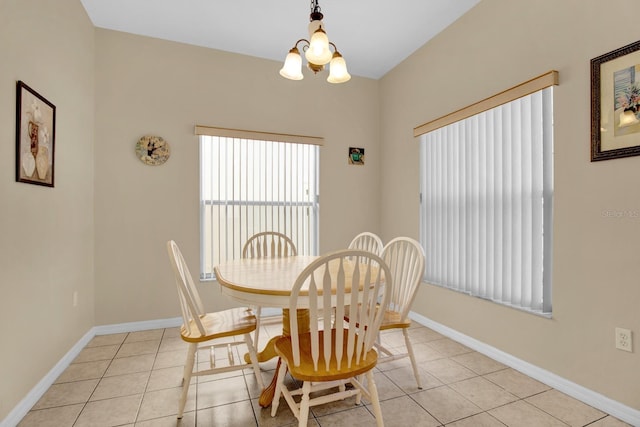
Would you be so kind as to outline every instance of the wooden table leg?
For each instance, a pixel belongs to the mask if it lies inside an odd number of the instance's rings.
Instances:
[[[267,407],[271,405],[275,394],[276,384],[279,371],[281,368],[281,359],[279,359],[271,383],[264,389],[263,389],[259,398],[259,403],[261,407]],[[305,309],[301,310],[296,310],[296,315],[299,326],[306,325],[308,326],[303,330],[299,330],[299,333],[303,333],[308,332],[309,318],[309,311]],[[267,344],[261,354],[264,354],[265,360],[269,360],[277,355],[275,352],[274,345],[275,340],[281,337],[273,337]],[[289,309],[283,309],[283,336],[290,336]],[[261,361],[259,355],[259,361]]]
[[[262,391],[259,398],[259,405],[264,408],[269,407],[272,403],[275,394],[275,390],[277,385],[277,379],[279,371],[281,368],[281,360],[279,357],[277,364],[273,377],[269,385],[265,388]]]
[[[274,345],[276,340],[282,336],[273,336],[268,342],[265,346],[263,350],[257,353],[258,362],[265,362],[277,357]],[[246,363],[251,363],[249,353],[244,354],[244,359]]]

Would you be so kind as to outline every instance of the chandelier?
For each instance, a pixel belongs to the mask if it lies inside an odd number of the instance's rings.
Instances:
[[[316,74],[324,69],[325,65],[329,64],[329,74],[327,81],[331,83],[342,83],[348,81],[351,77],[347,70],[345,61],[334,43],[330,42],[324,29],[324,25],[322,21],[323,15],[317,0],[311,0],[311,8],[309,30],[309,36],[310,40],[304,39],[299,39],[287,55],[283,66],[279,74],[288,79],[295,80],[299,80],[303,79],[302,68],[302,60],[298,46],[302,43],[302,49],[305,55],[307,62],[307,66]],[[334,48],[332,53],[330,46]]]

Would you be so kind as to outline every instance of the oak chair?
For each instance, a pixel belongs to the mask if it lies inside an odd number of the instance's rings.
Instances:
[[[395,353],[384,345],[384,334],[379,334],[376,346],[380,353],[379,363],[395,360],[406,357],[410,358],[411,363],[418,387],[422,389],[420,377],[409,334],[410,321],[409,314],[411,308],[424,273],[425,263],[425,253],[420,243],[413,239],[406,237],[398,237],[385,244],[381,256],[390,269],[393,279],[393,286],[387,308],[384,313],[384,318],[380,327],[380,331],[400,328],[403,333],[407,352]]]
[[[264,231],[251,236],[247,240],[242,248],[242,258],[280,258],[289,256],[298,255],[298,250],[290,237],[285,234],[274,231]],[[253,345],[258,349],[258,340],[260,336],[260,324],[266,319],[262,315],[262,306],[253,306],[258,322],[253,340]]]
[[[373,253],[377,255],[381,255],[383,247],[383,242],[379,236],[371,232],[362,232],[355,236],[350,243],[348,247],[350,249],[355,249],[368,251]]]
[[[276,258],[297,255],[297,250],[295,245],[291,238],[282,233],[273,231],[266,231],[255,234],[248,239],[243,246],[242,253],[242,258]]]
[[[301,315],[289,315],[290,336],[284,336],[275,341],[275,351],[280,356],[285,368],[278,371],[276,390],[272,405],[271,415],[275,416],[282,395],[301,426],[307,426],[310,407],[354,396],[358,405],[363,395],[370,401],[378,426],[383,426],[383,419],[373,372],[378,356],[374,346],[384,314],[382,310],[377,309],[379,303],[386,307],[392,289],[391,272],[381,257],[368,251],[347,249],[324,255],[307,266],[297,278],[292,289],[289,306],[289,313],[308,309],[308,324]],[[302,382],[302,387],[294,390],[289,390],[284,382],[287,368],[293,378]],[[348,306],[357,322],[347,322],[344,316]],[[310,397],[310,393],[325,391],[322,395]],[[332,312],[334,316],[322,316],[323,312]],[[299,403],[293,399],[298,395],[303,395]],[[362,381],[362,376],[366,377],[366,384]]]
[[[277,258],[297,255],[297,250],[296,246],[290,237],[282,233],[273,231],[266,231],[255,234],[248,239],[243,246],[241,258]],[[266,319],[262,314],[262,306],[253,306],[257,320],[256,331],[254,335],[254,346],[258,348],[259,333],[261,323]]]
[[[215,312],[205,312],[201,299],[183,256],[175,241],[171,240],[166,243],[172,267],[174,272],[183,319],[183,324],[180,331],[182,339],[189,344],[183,373],[182,392],[179,402],[177,418],[182,418],[192,376],[198,376],[209,375],[253,367],[254,372],[259,387],[264,388],[255,348],[252,341],[251,333],[256,330],[257,321],[251,310],[247,308],[238,308]],[[209,349],[209,365],[208,369],[199,370],[196,361],[196,353],[200,356],[204,347]],[[249,352],[251,363],[245,363],[243,358],[237,357],[241,363],[237,363],[234,356],[235,346],[246,345]],[[226,348],[226,365],[217,366],[216,348]],[[233,339],[237,337],[242,337],[241,341]]]
[[[354,237],[347,248],[352,249],[357,249],[375,253],[375,254],[380,255],[382,251],[383,247],[383,243],[380,237],[373,233],[369,232],[362,232]]]

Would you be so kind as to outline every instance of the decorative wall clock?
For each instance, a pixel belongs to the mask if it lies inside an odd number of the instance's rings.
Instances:
[[[170,145],[161,137],[148,135],[143,137],[136,143],[135,150],[138,157],[145,164],[154,166],[163,164],[167,161],[170,155]]]

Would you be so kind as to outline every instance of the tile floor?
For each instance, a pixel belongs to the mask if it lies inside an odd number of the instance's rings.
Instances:
[[[251,369],[193,379],[184,417],[181,421],[176,420],[177,405],[186,347],[180,338],[178,328],[171,328],[110,335],[96,336],[20,422],[19,427],[112,426],[217,426],[260,427],[293,426],[298,424],[283,399],[276,417],[272,418],[269,409],[262,409],[258,403],[259,390]],[[375,376],[386,426],[510,427],[583,426],[600,427],[629,426],[624,423],[416,323],[410,330],[422,374],[423,390],[418,389],[407,358],[378,365]],[[313,408],[308,426],[374,426],[376,422],[367,403],[356,407],[352,399]],[[266,342],[270,335],[279,334],[280,325],[263,325],[260,341]],[[402,334],[396,331],[386,331],[384,339],[400,348],[403,343]],[[263,378],[267,384],[273,374],[275,360],[263,364]]]

